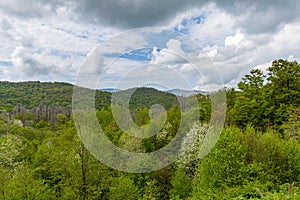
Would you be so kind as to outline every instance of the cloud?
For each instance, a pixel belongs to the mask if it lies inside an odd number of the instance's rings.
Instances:
[[[6,12],[7,13],[15,15],[22,17],[40,17],[48,13],[49,13],[50,9],[49,4],[44,4],[40,2],[38,2],[34,0],[26,0],[22,1],[14,0],[4,0],[0,2],[0,9]]]
[[[158,51],[157,48],[154,48],[152,52],[153,57],[150,63],[152,64],[161,65],[171,65],[183,63],[187,62],[188,61],[184,60],[185,54],[181,48],[181,41],[174,39],[170,39],[167,43],[166,45],[167,47]]]
[[[118,0],[114,1],[106,0],[99,1],[95,0],[83,0],[79,2],[77,9],[86,19],[93,21],[98,22],[111,26],[115,26],[123,28],[129,28],[144,27],[166,25],[178,13],[183,12],[187,9],[191,8],[195,6],[204,4],[207,1],[186,0],[188,1],[174,0],[168,0],[162,1],[154,0],[146,0],[142,1],[138,0],[127,0],[129,1]]]
[[[177,0],[160,1],[156,0],[118,0],[114,1],[106,0],[55,0],[51,1],[41,0],[36,1],[32,0],[1,0],[0,5],[0,61],[2,61],[0,79],[20,80],[35,79],[43,80],[56,79],[72,82],[76,76],[76,72],[83,62],[88,52],[100,44],[105,48],[101,53],[105,56],[97,61],[105,66],[112,61],[114,55],[124,55],[118,65],[110,68],[109,73],[115,79],[132,66],[148,61],[150,65],[146,70],[152,71],[154,65],[166,65],[190,77],[192,82],[199,78],[193,77],[193,67],[178,54],[197,64],[203,74],[203,80],[210,84],[212,88],[216,88],[220,83],[215,84],[219,74],[213,72],[216,67],[222,76],[225,85],[235,86],[240,79],[253,68],[263,68],[274,59],[283,58],[299,60],[300,56],[299,46],[300,42],[300,16],[298,11],[300,7],[300,1],[291,0],[241,1],[231,0],[225,1],[189,0],[185,1]],[[170,34],[162,34],[154,29],[145,34],[132,34],[132,30],[126,33],[133,37],[118,38],[115,34],[131,28],[157,26],[167,29]],[[179,33],[194,41],[205,53],[195,48],[189,49],[191,43],[187,43],[180,40]],[[134,48],[146,47],[150,49],[142,53]],[[95,66],[90,72],[101,73],[100,69]],[[116,38],[108,43],[104,42],[113,36]]]
[[[5,7],[0,7],[0,13],[2,17],[0,20],[0,60],[12,63],[12,66],[0,67],[3,72],[0,78],[2,79],[15,81],[24,80],[59,80],[71,82],[75,79],[77,70],[80,66],[89,51],[93,49],[99,42],[104,40],[109,37],[112,33],[117,32],[112,28],[99,26],[95,27],[89,24],[83,25],[71,20],[65,16],[73,14],[64,6],[62,6],[48,16],[38,17],[29,16],[21,18],[18,14],[12,14],[10,9],[5,10]],[[2,6],[6,1],[1,1]],[[7,7],[11,4],[5,6]]]
[[[217,9],[221,10],[237,19],[235,25],[244,29],[249,33],[272,32],[285,23],[291,23],[299,20],[298,11],[300,7],[300,1],[290,0],[283,1],[279,0],[251,1],[243,0],[239,1],[233,0],[224,1],[190,0],[183,1],[179,0],[167,0],[163,1],[159,0],[117,0],[113,1],[109,0],[64,0],[66,1],[58,0],[49,1],[41,0],[37,1],[31,0],[25,0],[21,1],[15,0],[4,0],[0,2],[0,8],[12,14],[24,17],[44,17],[50,14],[72,13],[73,19],[80,21],[108,26],[112,26],[124,29],[140,27],[159,26],[166,26],[172,22],[176,16],[191,10],[200,10],[212,4],[216,5]]]
[[[41,54],[30,54],[28,50],[30,49],[26,48],[19,46],[21,47],[16,47],[14,51],[11,56],[12,57],[11,59],[16,72],[21,75],[23,76],[35,78],[39,76],[45,76],[53,74],[59,74],[59,72],[56,67],[52,64],[48,62],[50,56],[46,53],[48,52],[44,52]]]
[[[180,71],[183,72],[192,72],[196,69],[193,68],[195,67],[191,65],[193,64],[187,63],[183,64],[182,64],[180,68]]]
[[[244,34],[239,31],[233,36],[230,36],[226,37],[226,38],[224,42],[225,42],[225,46],[229,46],[231,45],[238,46],[244,38]]]
[[[283,1],[277,0],[273,1],[253,1],[253,3],[249,5],[243,9],[245,12],[242,14],[238,13],[237,23],[236,24],[246,30],[250,33],[264,33],[273,32],[277,30],[282,27],[286,23],[292,23],[299,20],[299,16],[298,11],[300,7],[300,1],[289,0]],[[233,12],[234,14],[237,12]]]
[[[200,13],[205,15],[200,24],[193,24],[189,27],[189,36],[199,44],[203,48],[207,46],[214,45],[222,45],[226,37],[231,34],[235,32],[234,23],[235,25],[235,20],[233,16],[223,10],[219,9],[215,4],[209,4],[209,5],[198,10],[194,13]]]
[[[279,58],[286,59],[291,58],[291,56],[298,58],[300,57],[299,48],[300,38],[296,35],[300,33],[300,23],[286,24],[281,30],[274,34],[267,33],[254,35],[240,32],[240,29],[233,36],[228,36],[225,40],[225,45],[221,46],[216,46],[211,49],[207,49],[211,52],[214,51],[217,53],[210,55],[214,63],[219,69],[225,84],[235,85],[239,80],[253,68],[260,68],[266,70],[266,65],[274,60]]]
[[[275,30],[284,23],[294,22],[295,20],[299,19],[298,13],[300,2],[294,0],[280,1],[282,0],[252,1],[243,0],[239,1],[232,0],[226,1],[188,0],[184,1],[178,0],[167,0],[163,1],[159,0],[130,0],[126,1],[120,0],[113,1],[107,0],[97,1],[99,0],[78,0],[76,6],[76,11],[80,14],[83,19],[94,22],[127,29],[131,28],[153,26],[165,26],[171,22],[176,16],[196,8],[202,8],[210,4],[215,4],[217,8],[224,11],[235,18],[238,18],[235,25],[247,30],[248,33],[271,32]]]
[[[150,69],[154,71],[159,69],[160,71],[167,70],[173,70],[180,74],[181,79],[186,81],[195,88],[198,89],[204,87],[206,91],[210,88],[215,89],[217,84],[219,88],[223,88],[223,83],[219,73],[218,74],[217,69],[213,62],[212,63],[209,56],[207,53],[197,49],[198,46],[191,43],[187,37],[180,37],[177,39],[170,39],[166,44],[166,48],[160,50],[154,49],[152,53],[153,57],[150,63],[152,65]],[[179,78],[173,78],[173,82],[175,89],[179,82]],[[185,42],[185,50],[182,48]]]

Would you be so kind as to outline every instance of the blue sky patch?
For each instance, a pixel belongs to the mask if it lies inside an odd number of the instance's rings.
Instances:
[[[76,37],[84,39],[87,39],[89,37],[85,35],[77,35]]]
[[[147,48],[143,49],[139,49],[130,51],[128,53],[120,54],[115,53],[113,54],[104,54],[105,57],[110,57],[121,58],[130,60],[141,61],[149,61],[151,60],[152,52],[153,49],[151,48]]]
[[[86,56],[86,52],[71,52],[59,50],[53,49],[51,49],[50,52],[51,55],[59,57],[63,59],[70,58],[74,55],[79,56]]]
[[[12,63],[10,62],[4,61],[0,61],[0,66],[12,66]]]
[[[189,32],[190,25],[200,24],[205,17],[203,16],[196,16],[198,17],[194,17],[186,19],[185,19],[180,23],[181,27],[180,28],[178,27],[174,27],[173,31],[179,32],[183,34],[188,34]]]
[[[157,49],[161,49],[166,48],[166,45],[168,41],[172,38],[175,38],[181,36],[181,34],[172,30],[163,30],[162,32],[158,33],[152,33],[148,35],[144,36],[146,41],[147,41],[148,45],[149,46],[153,47],[157,47]]]

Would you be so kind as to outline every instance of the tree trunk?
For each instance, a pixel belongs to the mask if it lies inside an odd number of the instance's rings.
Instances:
[[[83,200],[86,200],[87,198],[87,153],[83,143],[81,141],[81,160],[82,176],[82,184],[83,182],[82,190]]]

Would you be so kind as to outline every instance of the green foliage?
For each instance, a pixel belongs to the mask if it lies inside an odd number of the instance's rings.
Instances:
[[[142,199],[149,200],[153,200],[160,199],[160,194],[161,196],[159,189],[158,184],[156,180],[157,179],[152,179],[148,180],[143,188],[144,188],[144,193],[142,197]]]
[[[281,125],[280,129],[284,131],[284,134],[285,138],[293,138],[299,140],[300,132],[300,108],[296,108],[290,107],[288,113],[288,121],[285,123]]]
[[[22,153],[23,153],[26,146],[22,143],[21,139],[14,135],[10,134],[0,138],[0,165],[4,166],[7,168],[11,169],[15,169],[21,162]]]
[[[256,69],[251,71],[250,75],[246,75],[238,85],[239,89],[243,91],[237,95],[234,107],[232,117],[233,122],[237,125],[241,127],[245,127],[249,123],[253,124],[256,127],[260,127],[265,128],[266,124],[266,119],[264,107],[265,101],[264,95],[265,90],[263,88],[264,76],[261,70]]]
[[[300,163],[299,159],[300,153],[300,144],[294,139],[287,140],[280,138],[280,135],[273,132],[263,134],[256,132],[253,128],[248,126],[244,132],[236,128],[228,128],[224,130],[218,142],[212,152],[206,157],[198,163],[199,167],[198,175],[195,187],[193,193],[193,199],[207,199],[211,198],[218,199],[222,199],[226,197],[226,199],[236,198],[241,199],[256,198],[260,198],[269,193],[274,193],[280,191],[280,185],[287,183],[291,183],[298,182],[300,178]]]
[[[95,91],[96,116],[102,129],[110,140],[121,148],[137,153],[152,152],[165,146],[172,141],[180,129],[184,134],[181,146],[180,157],[177,162],[163,169],[149,173],[139,174],[129,174],[116,171],[105,166],[93,157],[80,140],[72,119],[67,111],[70,109],[73,86],[65,83],[52,83],[30,82],[16,83],[0,82],[0,199],[117,199],[300,199],[300,123],[300,101],[299,63],[276,59],[268,70],[267,77],[259,70],[253,70],[238,83],[239,90],[227,89],[227,108],[226,125],[215,147],[206,157],[199,159],[199,151],[209,127],[211,111],[211,95],[197,95],[198,107],[192,107],[189,103],[192,97],[179,97],[150,88],[136,88],[129,102],[130,116],[136,125],[143,128],[137,130],[136,134],[159,132],[154,136],[142,139],[130,136],[117,125],[110,106],[111,93]],[[63,110],[55,116],[55,120],[45,117],[35,120],[35,114],[31,109],[42,104],[49,107],[57,105]],[[153,104],[161,104],[166,110],[166,117],[162,114],[156,116],[156,121],[149,117],[149,110]],[[148,159],[134,160],[146,168],[153,165]],[[18,103],[24,104],[25,109],[19,105],[15,108],[21,112],[11,112]],[[124,120],[125,126],[128,119],[121,116],[119,120]],[[186,102],[181,109],[178,102]],[[119,164],[129,165],[137,163],[128,162]],[[119,112],[122,108],[115,105]],[[165,118],[167,123],[163,124]]]
[[[145,107],[149,109],[152,105],[158,104],[162,105],[165,109],[169,109],[173,106],[178,104],[177,99],[175,95],[157,90],[153,88],[139,87],[141,88],[134,88],[135,90],[132,95],[129,102],[129,108],[130,110],[134,110],[141,107]],[[125,92],[129,92],[126,90],[124,91],[120,91],[120,93]],[[134,89],[130,89],[128,90],[132,90]]]
[[[50,188],[48,184],[45,184],[43,180],[36,179],[34,178],[30,168],[26,163],[24,163],[17,168],[13,174],[13,175],[12,179],[10,179],[8,187],[9,187],[8,194],[6,194],[6,198],[4,199],[55,199],[55,195],[54,191]]]
[[[135,200],[139,198],[140,198],[140,194],[138,193],[138,189],[134,184],[133,180],[125,176],[120,176],[119,178],[115,179],[110,189],[110,199],[119,200],[127,199],[130,200]]]
[[[171,180],[172,188],[169,192],[169,196],[172,198],[187,199],[185,198],[189,197],[190,193],[192,190],[192,179],[187,175],[185,170],[181,168],[178,168]]]
[[[186,135],[183,140],[180,151],[180,156],[177,162],[177,165],[186,170],[189,174],[189,176],[194,176],[198,169],[197,164],[200,159],[199,160],[200,150],[204,139],[208,132],[209,125],[205,124],[199,124],[197,123],[193,125],[193,126]]]
[[[41,104],[48,106],[55,105],[59,105],[64,108],[70,107],[72,102],[73,85],[67,83],[55,82],[54,83],[46,82],[33,81],[27,82],[19,82],[15,83],[11,82],[0,82],[0,93],[1,105],[2,109],[10,111],[18,104],[22,104],[26,109],[31,109]],[[106,107],[110,104],[110,94],[106,92],[97,91],[95,103],[97,108]]]
[[[239,130],[231,130],[227,129],[222,133],[221,137],[212,152],[205,158],[200,162],[199,171],[199,182],[202,188],[216,188],[225,185],[232,186],[236,185],[240,185],[244,182],[241,178],[244,174],[243,167],[245,163],[246,152],[243,148],[239,141],[238,134],[237,136]]]
[[[289,107],[299,108],[300,104],[300,64],[296,62],[291,62],[284,60],[275,60],[268,69],[267,81],[261,70],[256,69],[251,71],[249,75],[246,75],[238,85],[240,91],[235,93],[234,98],[234,104],[230,103],[230,116],[229,116],[234,124],[242,128],[246,127],[249,122],[256,128],[262,130],[267,130],[272,127],[279,130],[282,125],[289,120]]]
[[[140,126],[148,124],[150,122],[150,118],[148,112],[149,112],[147,108],[139,108],[137,111],[135,122],[136,124]]]

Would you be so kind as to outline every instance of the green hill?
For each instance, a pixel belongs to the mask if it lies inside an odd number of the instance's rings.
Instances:
[[[59,106],[63,108],[70,107],[72,103],[72,99],[73,85],[68,83],[56,82],[41,82],[37,81],[21,82],[6,82],[0,82],[0,110],[6,110],[10,112],[17,104],[20,104],[27,109],[32,109],[40,105],[50,106]],[[151,105],[156,104],[161,104],[167,109],[171,108],[173,105],[177,104],[177,100],[175,95],[160,91],[152,88],[147,88],[144,87],[140,88],[135,88],[118,92],[119,94],[123,94],[131,90],[135,90],[132,95],[130,99],[130,109],[133,110],[139,107],[145,107],[150,108]],[[111,98],[111,93],[98,90],[97,89],[96,94],[95,104],[97,109],[109,106]]]
[[[4,109],[10,112],[17,104],[21,104],[27,109],[31,109],[39,105],[43,105],[50,106],[58,105],[64,108],[70,107],[72,103],[72,99],[73,85],[68,83],[56,82],[47,82],[31,81],[29,82],[0,82],[0,109]],[[97,91],[96,97],[96,105],[97,107],[109,105],[110,101],[110,93],[106,92]]]
[[[159,104],[163,106],[164,108],[169,109],[174,105],[178,104],[176,96],[172,94],[165,92],[160,91],[153,88],[143,87],[139,87],[141,88],[134,88],[126,90],[118,91],[116,94],[121,96],[122,99],[122,95],[123,93],[125,97],[128,94],[132,93],[132,95],[130,98],[129,104],[129,108],[132,110],[142,107],[150,108],[151,106],[155,104]]]

